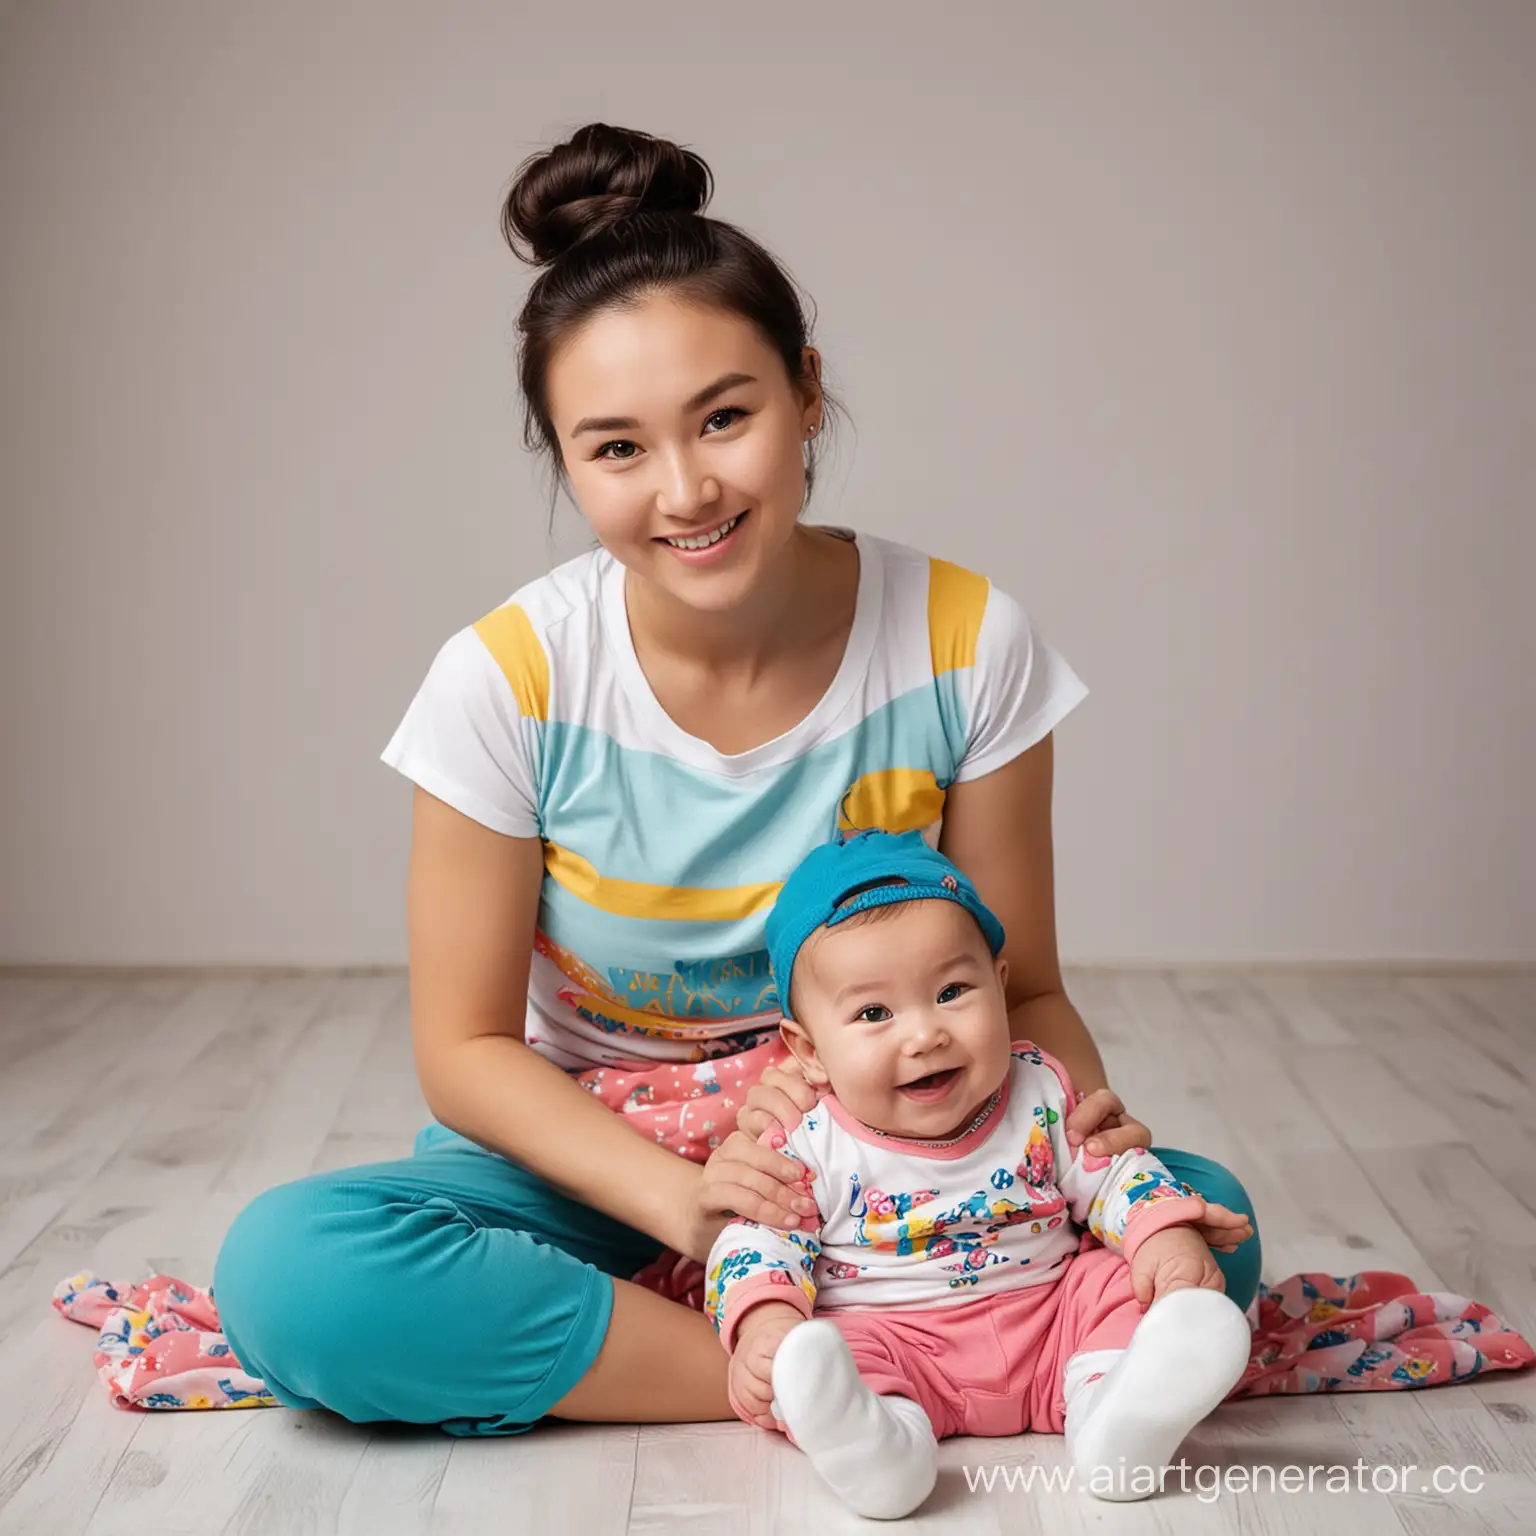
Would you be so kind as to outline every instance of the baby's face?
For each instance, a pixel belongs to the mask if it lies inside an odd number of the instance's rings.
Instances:
[[[827,1085],[854,1116],[879,1130],[914,1139],[942,1139],[960,1132],[1008,1074],[1010,1043],[1005,993],[1006,961],[994,960],[978,925],[963,907],[948,900],[924,899],[899,903],[870,922],[847,922],[816,932],[800,952],[793,981],[797,1021],[784,1027],[812,1082]]]

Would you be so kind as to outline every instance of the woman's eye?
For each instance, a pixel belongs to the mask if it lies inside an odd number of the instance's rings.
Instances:
[[[859,1011],[857,1016],[858,1021],[873,1023],[881,1022],[890,1017],[889,1010],[882,1005],[871,1005]]]
[[[593,456],[594,459],[610,458],[615,462],[631,462],[634,455],[627,454],[616,457],[608,452],[610,448],[625,446],[633,448],[635,446],[631,440],[611,440],[602,445]],[[723,408],[712,413],[706,420],[706,426],[717,417],[733,418],[725,423],[726,428],[734,424],[734,419],[749,414],[746,410],[739,408]]]
[[[938,997],[939,1002],[953,1001],[963,994],[966,989],[965,983],[952,983],[943,988]]]

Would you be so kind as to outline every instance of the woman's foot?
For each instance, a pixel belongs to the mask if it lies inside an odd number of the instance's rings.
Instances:
[[[856,1513],[870,1518],[895,1519],[913,1512],[930,1494],[937,1477],[937,1445],[931,1424],[921,1407],[908,1398],[875,1395],[863,1382],[845,1339],[832,1321],[812,1319],[789,1329],[773,1358],[774,1411],[820,1475]]]
[[[1082,1486],[1098,1497],[1120,1502],[1141,1499],[1160,1488],[1163,1473],[1188,1433],[1223,1401],[1249,1364],[1252,1337],[1244,1312],[1219,1291],[1191,1288],[1172,1292],[1155,1302],[1142,1318],[1125,1351],[1093,1353],[1119,1356],[1102,1376],[1084,1383],[1069,1360],[1065,1388],[1067,1403],[1065,1438]]]

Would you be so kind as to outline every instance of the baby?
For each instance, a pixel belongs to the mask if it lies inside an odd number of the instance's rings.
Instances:
[[[1068,1145],[1062,1124],[1077,1100],[1063,1067],[1032,1044],[1009,1040],[1003,929],[962,873],[915,833],[866,832],[816,849],[787,881],[766,924],[770,959],[784,1014],[783,1036],[811,1083],[829,1090],[780,1148],[812,1170],[820,1230],[781,1230],[738,1218],[722,1231],[709,1254],[706,1305],[730,1354],[731,1404],[748,1423],[774,1419],[850,1507],[866,1517],[899,1518],[920,1506],[937,1479],[937,1438],[1061,1431],[1084,1486],[1108,1499],[1144,1498],[1191,1429],[1227,1396],[1250,1360],[1248,1320],[1221,1290],[1220,1272],[1198,1225],[1227,1222],[1231,1242],[1251,1233],[1241,1218],[1203,1201],[1143,1148],[1107,1160]]]

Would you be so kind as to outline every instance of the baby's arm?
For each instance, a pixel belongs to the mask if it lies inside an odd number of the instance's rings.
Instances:
[[[1090,1230],[1100,1243],[1129,1259],[1151,1234],[1177,1224],[1198,1223],[1204,1212],[1204,1203],[1194,1190],[1176,1179],[1146,1148],[1133,1148],[1113,1158],[1089,1155],[1084,1145],[1072,1146],[1066,1140],[1064,1122],[1077,1100],[1063,1065],[1027,1042],[1015,1042],[1014,1054],[1035,1067],[1030,1075],[1038,1094],[1037,1123],[1031,1133],[1032,1147],[1038,1137],[1048,1137],[1056,1184],[1068,1203],[1074,1221]]]
[[[706,1268],[705,1312],[714,1323],[728,1352],[734,1349],[741,1322],[749,1310],[764,1302],[782,1303],[795,1308],[807,1319],[812,1315],[816,1292],[814,1269],[821,1247],[817,1233],[773,1227],[739,1218],[723,1228],[711,1248]],[[809,1162],[808,1151],[797,1130],[790,1132],[780,1152],[798,1161]],[[811,1183],[814,1190],[821,1180]]]

